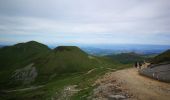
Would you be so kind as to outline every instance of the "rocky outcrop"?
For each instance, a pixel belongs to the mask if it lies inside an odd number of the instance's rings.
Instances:
[[[142,75],[145,75],[146,76],[157,80],[166,82],[170,82],[170,64],[156,64],[158,65],[153,65],[150,67],[141,69],[140,71],[139,69],[139,73]]]
[[[33,63],[32,63],[28,65],[23,68],[15,70],[14,74],[12,76],[12,80],[16,82],[20,82],[25,85],[28,84],[30,84],[32,81],[33,83],[38,74],[36,68],[37,67],[32,66],[35,64]]]

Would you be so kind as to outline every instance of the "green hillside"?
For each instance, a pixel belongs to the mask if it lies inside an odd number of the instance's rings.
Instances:
[[[36,79],[31,77],[35,77],[37,73],[32,72],[30,71],[35,71],[37,72],[37,67],[31,67],[38,61],[42,59],[48,55],[51,51],[47,46],[40,43],[34,41],[30,41],[30,42],[16,44],[16,45],[0,48],[0,71],[0,88],[8,88],[17,86],[21,86],[22,84],[29,84],[31,83]],[[28,80],[28,83],[27,82]]]
[[[6,47],[0,48],[0,61],[1,61],[0,65],[0,69],[7,69],[12,66],[13,67],[20,68],[21,65],[27,63],[28,63],[34,60],[47,54],[51,51],[47,46],[40,43],[33,41],[29,41],[31,42],[24,43],[20,43],[12,46],[8,46]]]
[[[114,61],[118,61],[118,62],[126,64],[130,63],[139,62],[137,61],[142,61],[146,58],[145,57],[139,54],[133,53],[135,52],[131,52],[129,53],[122,53],[118,54],[114,55],[116,54],[112,55],[108,55],[105,57],[108,57],[114,60]]]
[[[151,60],[151,62],[155,64],[160,63],[166,62],[170,62],[170,50],[168,50],[164,52],[159,55],[158,55]]]
[[[95,60],[93,60],[89,59],[89,56],[83,51],[77,47],[73,46],[59,46],[53,50],[43,59],[35,63],[38,68],[41,75],[40,76],[38,79],[43,80],[47,78],[48,79],[47,75],[48,76],[55,76],[65,73],[63,74],[67,73],[84,72],[93,68],[97,66],[94,66],[97,64]]]
[[[9,85],[13,87],[23,84],[26,85],[33,83],[38,82],[38,83],[47,81],[52,78],[49,77],[54,77],[61,74],[66,73],[81,72],[89,70],[95,67],[94,66],[95,61],[89,59],[87,54],[83,51],[77,47],[73,46],[60,46],[56,48],[53,50],[49,49],[47,46],[40,43],[33,41],[29,41],[31,42],[24,43],[20,43],[12,46],[6,47],[0,49],[0,61],[1,59],[0,68],[1,72],[0,73],[0,78],[2,79],[0,82],[2,84],[6,84],[9,88]],[[3,85],[0,86],[4,87]]]
[[[0,48],[0,87],[0,99],[5,100],[51,100],[51,98],[61,95],[62,90],[65,86],[72,85],[76,85],[83,90],[74,95],[72,100],[79,100],[84,95],[88,96],[92,90],[93,86],[92,85],[95,80],[106,72],[124,68],[130,67],[131,65],[122,64],[107,57],[100,57],[89,55],[76,46],[59,46],[54,49],[49,49],[46,45],[39,43],[35,41],[31,41],[29,42],[16,44],[16,45]]]

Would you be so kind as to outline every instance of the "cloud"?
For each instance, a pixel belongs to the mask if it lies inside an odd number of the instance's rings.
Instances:
[[[0,1],[0,42],[4,42],[4,40],[9,40],[13,42],[27,41],[31,40],[35,40],[47,43],[71,43],[69,42],[78,43],[84,43],[88,44],[93,43],[123,43],[154,44],[169,44],[170,40],[168,40],[166,36],[170,37],[170,14],[169,10],[170,8],[170,4],[169,0],[106,0],[58,0],[24,0],[7,0],[3,1]]]

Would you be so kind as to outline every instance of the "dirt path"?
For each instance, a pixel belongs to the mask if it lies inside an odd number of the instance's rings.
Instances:
[[[103,88],[99,88],[102,89],[102,94],[96,94],[100,92],[93,91],[97,93],[93,95],[99,96],[101,98],[106,98],[102,100],[108,100],[107,98],[111,97],[109,96],[115,97],[113,96],[118,95],[112,91],[119,90],[118,93],[120,95],[124,96],[124,98],[128,98],[130,100],[170,100],[170,83],[165,83],[154,80],[143,76],[139,75],[137,69],[133,68],[128,69],[122,70],[121,70],[114,72],[107,73],[107,74],[103,76],[104,77],[96,81],[96,84],[100,85],[97,87],[105,87]],[[114,89],[111,89],[112,88]],[[111,91],[108,91],[109,90]],[[110,93],[111,92],[113,93]]]
[[[39,85],[41,86],[34,86],[27,88],[20,89],[10,90],[9,90],[2,91],[7,93],[12,92],[17,92],[30,90],[34,90],[44,87],[44,85]]]
[[[98,68],[95,68],[90,70],[86,73],[84,74],[89,74]]]

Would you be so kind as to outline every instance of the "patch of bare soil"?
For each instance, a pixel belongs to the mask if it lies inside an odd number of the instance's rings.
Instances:
[[[55,93],[57,94],[50,99],[52,100],[70,100],[70,97],[80,91],[80,90],[76,88],[78,86],[76,85],[71,85],[64,87],[62,91],[59,92],[61,93]]]
[[[126,100],[124,99],[133,100],[170,100],[170,84],[151,79],[143,76],[139,75],[137,69],[133,68],[128,69],[121,70],[114,72],[110,72],[106,74],[101,78],[96,81],[94,85],[95,85],[98,87],[93,90],[93,93],[91,97],[94,100]]]

